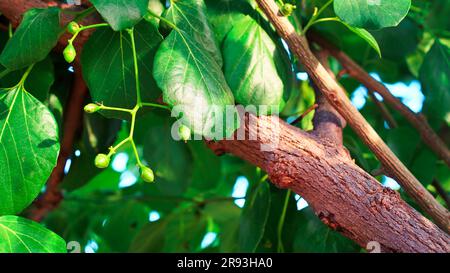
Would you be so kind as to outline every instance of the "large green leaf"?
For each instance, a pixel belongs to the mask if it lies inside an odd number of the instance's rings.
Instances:
[[[136,89],[133,56],[131,42],[129,34],[125,31],[115,32],[110,29],[99,29],[93,34],[84,47],[81,59],[83,70],[83,75],[88,85],[93,101],[100,102],[108,106],[131,108],[136,104]],[[149,100],[157,97],[159,93],[152,77],[152,62],[156,49],[162,38],[154,25],[146,21],[143,21],[136,26],[134,31],[138,61],[142,96],[142,100]]]
[[[225,117],[227,105],[234,105],[234,98],[227,84],[221,69],[221,56],[206,18],[203,0],[186,0],[173,3],[166,16],[176,27],[161,45],[155,57],[154,70],[154,76],[159,86],[163,91],[164,101],[172,107],[176,107],[176,111],[183,114],[183,123],[192,128],[195,133],[209,137],[219,138],[231,135],[238,126],[236,122],[225,124],[220,118]]]
[[[227,0],[205,0],[207,8],[208,14],[208,20],[210,23],[218,43],[221,44],[228,33],[233,27],[237,23],[237,19],[243,15],[241,14],[247,14],[252,13],[254,9],[249,2],[251,0],[235,0],[231,1]]]
[[[351,31],[366,41],[377,53],[380,58],[381,58],[381,51],[376,39],[375,39],[371,33],[366,30],[362,28],[353,27],[343,21],[338,19],[340,23],[341,23],[345,26]]]
[[[113,1],[109,0],[91,0],[92,3],[105,20],[110,24],[112,28],[116,31],[124,30],[124,29],[132,27],[141,20],[143,16],[147,13],[147,11],[149,0],[117,0]]]
[[[424,111],[428,114],[434,115],[439,118],[444,118],[450,112],[449,108],[450,102],[450,48],[442,43],[437,39],[434,44],[426,56],[420,70],[419,77],[422,85],[423,91],[426,97],[424,104]]]
[[[59,38],[62,33],[62,29],[59,23],[60,10],[57,8],[49,8],[47,9],[32,9],[25,13],[24,18],[13,36],[8,42],[4,50],[0,56],[0,63],[10,70],[16,70],[30,65],[37,62],[42,61],[56,44]]]
[[[396,26],[407,14],[411,4],[411,0],[334,0],[334,9],[336,13],[342,20],[355,27],[371,29],[378,29],[386,27]]]
[[[66,248],[66,244],[64,240],[56,234],[35,222],[16,216],[2,216],[0,219],[0,253],[63,253],[67,252]]]
[[[246,198],[245,206],[241,216],[239,234],[239,239],[240,251],[245,252],[254,252],[263,237],[267,221],[269,216],[271,200],[269,183],[261,182],[254,190],[248,198]]]
[[[0,215],[19,213],[33,201],[39,193],[56,164],[59,149],[58,130],[54,117],[45,106],[26,91],[23,86],[19,85],[13,88],[0,90],[0,196]]]
[[[258,106],[262,105],[268,106],[269,110],[273,107],[277,107],[280,112],[289,96],[289,92],[292,85],[292,77],[288,77],[292,70],[289,62],[287,62],[288,56],[275,42],[257,21],[248,16],[241,15],[234,27],[229,33],[225,39],[223,47],[225,76],[234,95],[237,102],[245,106],[249,105]]]

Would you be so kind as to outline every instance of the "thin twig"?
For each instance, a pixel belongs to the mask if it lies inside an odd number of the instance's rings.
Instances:
[[[383,102],[379,101],[376,97],[373,91],[369,89],[368,92],[368,93],[372,100],[378,108],[384,119],[388,124],[389,126],[389,128],[397,128],[398,126],[397,122],[395,120]]]
[[[309,107],[298,117],[293,121],[289,123],[292,125],[294,125],[301,121],[310,113],[318,107],[318,104],[313,104],[313,105]]]

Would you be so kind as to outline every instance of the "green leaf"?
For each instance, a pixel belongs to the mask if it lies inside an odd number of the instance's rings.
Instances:
[[[35,222],[16,216],[2,216],[0,219],[0,253],[67,253],[66,244],[64,240],[56,234]]]
[[[380,45],[381,49],[383,53],[383,57],[391,60],[398,61],[402,61],[406,56],[414,51],[417,47],[419,43],[420,39],[421,32],[418,25],[412,20],[408,18],[406,18],[396,27],[385,28],[380,30],[371,32],[374,36]]]
[[[184,142],[174,140],[171,134],[173,119],[165,117],[162,118],[152,113],[150,113],[137,121],[136,128],[136,142],[143,146],[143,150],[144,158],[148,166],[154,170],[155,174],[155,184],[151,186],[156,188],[164,195],[176,196],[182,195],[186,190],[190,184],[191,180],[191,168],[192,160],[187,147]],[[152,124],[151,128],[148,124]]]
[[[249,0],[235,0],[231,1],[227,0],[205,0],[207,8],[208,15],[208,19],[215,35],[216,41],[221,44],[230,30],[236,25],[238,19],[244,14],[248,14],[253,13],[254,9],[249,2]]]
[[[96,31],[87,42],[84,47],[81,59],[83,70],[83,75],[89,88],[93,101],[103,103],[108,106],[131,108],[135,105],[137,100],[133,56],[130,36],[126,31],[118,32],[103,28]],[[153,24],[143,21],[135,27],[134,31],[139,69],[139,76],[141,87],[141,95],[143,100],[150,100],[158,97],[159,93],[154,80],[150,75],[152,75],[152,69],[151,65],[156,49],[162,38]],[[107,116],[117,116],[117,113],[107,112]]]
[[[284,60],[288,59],[287,55],[274,41],[258,22],[249,16],[240,16],[234,28],[230,31],[225,40],[223,47],[225,76],[234,95],[237,102],[245,106],[249,105],[258,106],[263,105],[268,107],[270,112],[271,107],[276,107],[281,111],[289,97],[289,93],[291,85],[289,79],[289,74],[292,70],[290,64]]]
[[[411,4],[411,0],[334,0],[334,9],[336,14],[344,21],[350,25],[358,28],[377,29],[388,27],[397,26],[400,22],[407,14]]]
[[[116,31],[124,30],[124,29],[133,27],[134,25],[138,23],[147,12],[149,0],[118,0],[114,1],[108,0],[91,0],[91,2],[109,25]]]
[[[36,198],[56,164],[59,149],[58,130],[54,117],[45,106],[26,91],[23,86],[19,85],[13,88],[0,90],[0,182],[0,198],[0,215],[18,213],[25,208]]]
[[[362,28],[353,27],[343,21],[339,20],[339,21],[351,31],[366,41],[377,53],[380,58],[382,57],[381,51],[377,41],[370,32]]]
[[[166,18],[174,23],[176,27],[161,45],[155,57],[154,70],[154,76],[159,86],[163,91],[163,97],[165,102],[183,114],[183,123],[192,129],[194,133],[208,137],[220,138],[231,135],[238,126],[238,123],[228,124],[215,120],[225,116],[227,105],[234,105],[234,98],[227,84],[221,69],[221,56],[213,37],[212,32],[206,19],[203,0],[185,0],[172,3],[172,7],[168,10]]]
[[[129,201],[129,202],[120,204],[115,208],[115,212],[109,217],[99,234],[107,243],[111,250],[115,252],[126,252],[135,236],[148,221],[150,210],[148,207],[135,201]],[[116,235],[120,234],[120,236]]]
[[[246,200],[244,208],[242,213],[240,222],[239,239],[240,251],[245,252],[254,252],[263,237],[270,210],[271,199],[270,192],[270,188],[268,182],[262,182],[256,187],[252,193]]]
[[[62,29],[59,23],[60,10],[57,8],[50,8],[46,9],[32,9],[26,12],[23,20],[11,39],[8,42],[0,57],[0,63],[10,70],[17,70],[38,62],[44,60],[45,58],[57,43],[59,38],[62,33]]]
[[[437,39],[434,44],[426,56],[420,70],[419,76],[423,91],[425,95],[424,110],[427,114],[435,115],[436,117],[444,119],[446,115],[450,112],[449,108],[450,102],[450,48],[443,44]]]

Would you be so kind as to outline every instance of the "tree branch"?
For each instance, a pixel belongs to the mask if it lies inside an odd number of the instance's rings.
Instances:
[[[64,170],[67,160],[73,152],[73,145],[78,132],[80,130],[83,112],[83,107],[85,99],[87,95],[87,87],[82,77],[81,68],[79,64],[75,64],[75,68],[74,79],[70,97],[66,106],[64,116],[64,125],[63,138],[61,142],[61,147],[56,166],[53,170],[46,184],[46,190],[40,198],[34,203],[35,207],[34,209],[30,211],[30,219],[37,221],[41,221],[48,213],[59,205],[63,198],[59,186],[64,177]]]
[[[272,183],[281,188],[289,188],[303,197],[313,209],[318,216],[326,225],[353,240],[365,248],[370,240],[379,242],[384,252],[450,252],[450,240],[449,236],[403,201],[395,191],[385,188],[376,180],[356,165],[343,148],[326,138],[322,138],[313,133],[308,133],[286,123],[275,116],[265,116],[257,117],[251,114],[241,115],[241,128],[236,132],[234,140],[225,140],[217,142],[208,142],[209,147],[219,154],[230,153],[239,157],[261,168],[267,172]],[[245,136],[258,135],[257,140],[238,140],[239,130],[243,130]],[[274,149],[263,149],[262,145],[270,146]]]
[[[440,204],[433,197],[411,173],[389,148],[371,126],[351,103],[344,91],[320,63],[311,51],[305,37],[298,35],[289,20],[280,13],[278,5],[272,0],[255,0],[279,33],[280,37],[284,39],[295,56],[299,59],[314,82],[322,92],[329,102],[342,116],[365,143],[374,153],[388,172],[393,177],[401,184],[403,188],[435,221],[445,232],[450,232],[450,213]]]
[[[328,50],[341,64],[343,66],[350,76],[354,78],[364,85],[370,90],[374,91],[381,95],[388,104],[400,113],[417,129],[425,143],[450,167],[450,152],[446,145],[433,130],[423,115],[414,113],[397,98],[391,94],[391,93],[383,84],[372,77],[360,66],[347,55],[329,42],[324,38],[315,33],[312,32],[308,37],[313,41],[323,48]]]
[[[368,90],[368,95],[369,95],[371,99],[378,108],[382,115],[385,121],[388,123],[390,129],[391,128],[397,128],[398,126],[397,122],[395,120],[390,113],[386,106],[382,102],[377,99],[373,91],[372,90]]]

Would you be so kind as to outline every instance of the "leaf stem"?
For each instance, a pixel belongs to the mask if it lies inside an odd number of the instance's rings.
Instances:
[[[143,102],[142,101],[141,106],[152,107],[158,108],[165,109],[170,111],[170,107],[165,105],[153,103],[149,103]]]
[[[24,84],[26,80],[34,66],[34,64],[33,64],[29,66],[23,75],[20,81],[19,80],[18,86],[24,87]]]
[[[334,0],[329,0],[328,2],[323,5],[320,9],[315,8],[314,12],[312,16],[305,27],[304,28],[301,33],[303,35],[305,35],[307,30],[313,25],[317,23],[323,19],[317,19],[321,14],[333,1]]]
[[[134,27],[127,30],[127,31],[130,36],[132,48],[133,56],[134,67],[135,77],[136,92],[137,100],[137,105],[140,105],[142,101],[141,98],[140,84],[139,75],[138,61],[137,56],[135,40],[134,33]]]
[[[110,107],[102,105],[100,105],[100,110],[104,110],[117,111],[123,112],[132,113],[132,110],[124,108],[114,107]]]
[[[94,24],[85,26],[81,26],[79,30],[75,33],[69,41],[69,43],[73,43],[73,42],[82,31],[94,28],[105,27],[109,27],[109,24],[105,23],[97,23],[99,24]]]
[[[280,254],[281,253],[285,252],[282,240],[282,236],[283,228],[286,216],[287,209],[289,202],[290,196],[292,192],[291,190],[287,190],[287,191],[282,212],[278,225],[277,233],[278,235],[278,246],[277,250]]]
[[[180,31],[176,25],[174,23],[167,19],[159,15],[158,15],[150,10],[149,9],[148,14],[162,21],[168,25],[173,29],[179,32]]]

